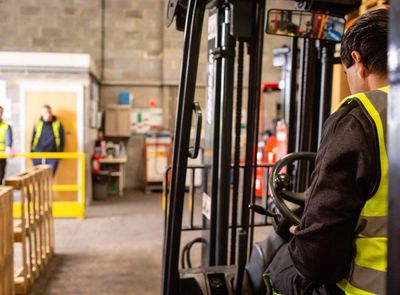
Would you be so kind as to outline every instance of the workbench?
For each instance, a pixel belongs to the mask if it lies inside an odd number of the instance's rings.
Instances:
[[[124,181],[125,175],[125,165],[127,161],[127,157],[117,157],[113,158],[104,158],[99,160],[100,163],[102,167],[101,170],[111,171],[110,174],[111,177],[118,177],[118,188],[119,196],[123,196],[123,192],[125,180]],[[114,171],[113,167],[118,167],[118,171]]]

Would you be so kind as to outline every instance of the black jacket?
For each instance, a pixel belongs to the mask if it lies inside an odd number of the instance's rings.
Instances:
[[[376,147],[377,137],[375,129],[371,122],[358,104],[354,102],[348,106],[343,107],[328,118],[325,124],[320,149],[317,156],[315,170],[312,176],[312,183],[308,191],[308,197],[299,230],[289,244],[289,253],[297,271],[307,280],[319,283],[336,283],[345,277],[348,273],[353,256],[353,243],[358,221],[359,215],[367,200],[372,196],[375,184],[379,181],[380,176],[378,171],[379,163],[379,155]]]
[[[53,116],[53,118],[52,122],[44,122],[43,129],[38,143],[36,147],[33,151],[34,152],[56,152],[57,150],[56,142],[52,126],[52,123],[57,120],[57,116]],[[64,149],[64,129],[62,124],[60,123],[59,133],[60,135],[60,151],[62,152]],[[36,135],[36,127],[35,125],[33,132],[31,144],[31,146],[33,146],[33,142]]]

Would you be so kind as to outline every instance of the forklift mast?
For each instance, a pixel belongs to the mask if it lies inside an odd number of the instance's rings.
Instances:
[[[259,129],[260,100],[266,0],[169,0],[167,19],[170,25],[175,19],[176,28],[184,31],[184,44],[177,104],[173,151],[172,174],[167,207],[163,260],[163,278],[162,293],[166,295],[191,294],[183,278],[201,277],[209,283],[208,289],[213,290],[212,284],[220,286],[228,293],[210,293],[215,294],[240,294],[246,263],[250,255],[250,249],[253,239],[253,228],[254,212],[247,206],[255,201],[255,180],[257,165],[256,155]],[[305,39],[300,43],[293,37],[291,56],[290,91],[287,103],[289,110],[289,149],[295,151],[317,151],[320,126],[329,114],[332,71],[334,45],[328,42]],[[194,100],[202,29],[206,9],[208,9],[208,60],[205,123],[205,151],[203,201],[212,210],[203,216],[202,247],[202,261],[203,275],[198,270],[179,272],[179,260],[186,175],[188,158],[196,158],[200,143],[202,111]],[[245,160],[242,169],[242,185],[239,186],[240,129],[243,93],[244,50],[249,55]],[[320,1],[296,1],[298,6],[311,10],[316,4],[333,14],[348,12],[359,4],[361,0],[342,0]],[[306,185],[312,168],[305,166],[299,168],[297,182],[300,189]],[[197,126],[194,146],[190,148],[190,132],[194,113]],[[234,97],[235,58],[238,57],[236,99]],[[303,81],[297,81],[298,67]],[[300,63],[297,67],[297,54],[300,54]],[[231,172],[233,167],[233,179],[231,192]],[[235,120],[233,120],[235,99]],[[206,272],[211,267],[214,272]],[[316,77],[322,77],[323,83]],[[295,91],[299,83],[299,92]],[[233,139],[232,130],[236,133]]]

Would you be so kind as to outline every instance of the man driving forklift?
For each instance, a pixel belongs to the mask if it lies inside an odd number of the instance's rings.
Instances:
[[[387,97],[388,89],[387,58],[388,11],[383,8],[363,14],[346,32],[341,45],[341,58],[352,95],[344,99],[337,111],[327,119],[316,160],[311,185],[308,190],[306,203],[301,223],[296,227],[292,227],[291,231],[294,235],[290,242],[280,248],[265,273],[265,281],[271,292],[287,295],[294,294],[385,294],[387,237],[387,197],[388,191],[386,142]]]

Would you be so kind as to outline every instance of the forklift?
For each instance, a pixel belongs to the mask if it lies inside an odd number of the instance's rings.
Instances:
[[[341,61],[334,57],[335,46],[343,36],[345,23],[344,16],[361,5],[361,0],[293,0],[294,10],[271,9],[266,16],[266,0],[169,0],[167,14],[168,24],[175,23],[177,29],[184,32],[184,42],[180,84],[178,93],[173,152],[172,174],[166,206],[162,275],[162,295],[193,294],[267,294],[261,275],[271,259],[271,252],[290,239],[288,228],[299,223],[304,205],[304,190],[308,187],[323,124],[331,110],[332,74],[334,64]],[[292,37],[290,80],[286,105],[288,130],[288,155],[271,166],[268,184],[269,198],[265,206],[256,205],[255,186],[257,166],[256,152],[258,144],[262,62],[265,33]],[[202,226],[194,228],[201,233],[198,237],[181,248],[182,225],[186,188],[187,158],[197,158],[200,149],[203,124],[205,128],[202,200]],[[203,22],[208,10],[208,58],[206,108],[204,117],[199,103],[194,100]],[[399,291],[399,259],[400,231],[398,222],[394,222],[396,212],[390,211],[389,229],[395,238],[389,241],[389,255],[393,255],[398,263],[389,263],[388,288]],[[275,246],[266,240],[253,245],[255,222],[254,213],[266,216],[264,226],[272,225],[279,244]],[[390,156],[393,163],[391,178],[391,202],[399,212],[400,201],[392,196],[400,195],[399,178],[400,165],[398,153],[394,152],[399,143],[392,139]],[[240,163],[240,149],[243,100],[245,54],[248,55],[248,81],[246,129],[245,163]],[[190,249],[197,243],[201,244],[201,267],[193,268],[190,262]],[[398,138],[400,121],[392,114],[391,136]],[[392,75],[393,83],[399,84],[399,64]],[[400,98],[393,95],[392,103],[399,109]],[[191,144],[191,130],[193,118],[195,125],[194,140]],[[399,51],[398,34],[391,36]]]

